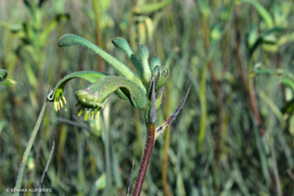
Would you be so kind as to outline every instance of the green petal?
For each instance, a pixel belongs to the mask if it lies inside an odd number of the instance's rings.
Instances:
[[[112,76],[108,76],[98,80],[98,81],[93,84],[87,89],[90,93],[94,93],[97,92],[99,96],[100,102],[104,102],[107,97],[114,92],[119,89],[121,89],[128,98],[132,105],[137,109],[146,109],[148,106],[149,101],[148,100],[145,93],[142,90],[137,84],[125,78],[121,77]]]

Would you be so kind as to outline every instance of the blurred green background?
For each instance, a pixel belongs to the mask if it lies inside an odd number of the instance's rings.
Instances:
[[[0,195],[5,195],[5,188],[14,188],[23,153],[47,93],[65,75],[75,71],[86,70],[95,70],[114,75],[115,71],[92,52],[81,47],[57,48],[58,38],[67,33],[77,34],[89,40],[121,61],[131,65],[129,59],[112,45],[111,40],[116,37],[124,37],[130,44],[131,48],[136,52],[138,43],[144,44],[149,48],[150,56],[158,55],[163,65],[170,68],[170,76],[167,82],[162,105],[158,112],[158,125],[164,122],[180,103],[192,77],[192,87],[186,103],[171,127],[156,141],[142,191],[142,195],[254,195],[263,196],[268,195],[289,196],[294,194],[294,170],[293,166],[294,134],[294,43],[294,2],[290,0],[160,0],[140,0],[136,1],[118,0],[0,0],[0,69],[6,69],[9,77],[17,81],[16,85],[11,88],[0,84]],[[35,141],[25,169],[22,186],[28,188],[37,188],[51,150],[53,141],[55,141],[54,153],[42,188],[52,188],[52,195],[103,195],[106,188],[111,189],[111,195],[126,195],[133,158],[135,163],[132,178],[132,184],[138,171],[146,134],[142,114],[134,110],[130,104],[112,95],[108,100],[103,112],[103,117],[98,120],[85,122],[82,117],[78,117],[74,92],[87,86],[86,81],[76,80],[66,85],[65,94],[67,101],[66,108],[56,113],[53,109],[53,104],[48,104],[42,125]],[[105,171],[110,168],[110,175]]]

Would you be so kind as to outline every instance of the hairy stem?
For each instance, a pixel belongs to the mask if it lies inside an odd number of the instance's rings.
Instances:
[[[144,152],[141,162],[140,167],[138,174],[133,192],[133,196],[139,196],[141,191],[142,186],[147,169],[152,152],[154,143],[155,129],[155,124],[149,124],[148,127],[148,135],[146,141]]]

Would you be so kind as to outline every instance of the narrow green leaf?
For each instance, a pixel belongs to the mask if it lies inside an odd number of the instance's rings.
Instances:
[[[54,20],[50,22],[50,24],[46,26],[46,28],[42,32],[40,36],[40,46],[44,46],[42,45],[46,44],[47,39],[50,34],[57,26],[61,21],[64,21],[69,20],[70,17],[69,14],[63,14],[65,13],[56,15]]]
[[[254,0],[240,0],[245,3],[249,3],[254,6],[260,15],[264,20],[266,23],[268,27],[268,28],[272,28],[274,25],[274,23],[272,18],[270,14],[258,1]]]
[[[102,174],[97,180],[95,183],[95,186],[96,190],[100,190],[105,188],[106,184],[106,175],[107,174],[103,173]]]
[[[294,83],[291,79],[285,78],[284,77],[281,81],[284,85],[288,87],[294,92]]]
[[[207,117],[207,113],[206,96],[206,79],[207,69],[208,63],[204,64],[201,74],[200,89],[200,99],[201,111],[200,128],[198,139],[198,147],[200,151],[201,153],[202,151],[202,144],[204,140],[206,131]]]
[[[50,152],[49,158],[48,159],[44,170],[41,178],[41,181],[39,185],[38,189],[42,189],[45,178],[48,170],[51,159],[54,151],[55,146],[55,142],[53,139],[53,143],[52,148]],[[42,193],[41,192],[40,190],[37,194],[37,196],[38,196]]]
[[[163,133],[172,122],[175,118],[183,106],[187,98],[191,87],[192,81],[191,81],[186,94],[184,98],[176,110],[163,124],[156,128],[155,135],[155,139],[154,141]]]
[[[137,14],[149,14],[153,12],[155,12],[161,9],[162,9],[172,3],[175,0],[164,0],[160,2],[146,4],[134,7],[133,10],[134,13]]]
[[[261,98],[269,107],[272,111],[275,116],[277,117],[280,122],[283,128],[285,125],[285,123],[283,119],[283,115],[280,110],[276,105],[263,91],[259,91],[258,93]]]

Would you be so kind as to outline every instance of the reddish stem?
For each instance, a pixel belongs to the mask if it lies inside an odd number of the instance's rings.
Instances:
[[[138,174],[133,192],[133,196],[139,196],[141,191],[142,186],[147,169],[152,152],[154,143],[155,129],[155,125],[153,124],[149,124],[149,128],[148,135],[146,141],[144,152],[141,162],[140,167]]]
[[[245,73],[243,69],[241,58],[240,48],[241,38],[241,21],[240,12],[240,8],[239,4],[236,8],[236,13],[237,31],[237,40],[236,51],[237,63],[240,70],[241,76],[244,86],[246,90],[249,95],[250,102],[251,104],[251,108],[254,114],[258,124],[260,135],[262,136],[264,135],[264,131],[262,122],[258,109],[256,101],[254,88],[252,84],[250,87],[250,80],[249,83],[246,79]]]

